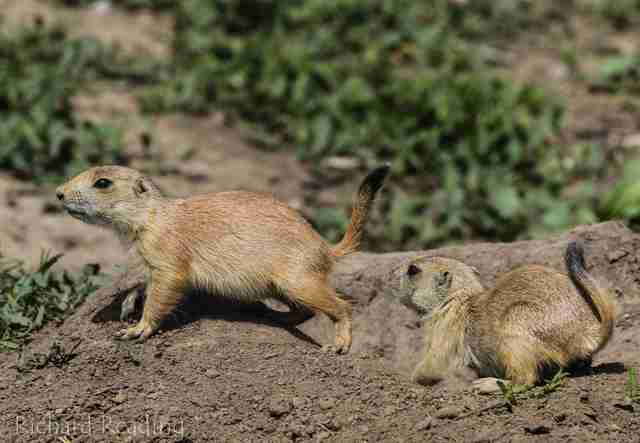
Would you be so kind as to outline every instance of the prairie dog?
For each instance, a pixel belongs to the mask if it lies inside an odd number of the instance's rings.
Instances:
[[[335,348],[337,352],[348,352],[351,342],[351,307],[328,285],[327,278],[336,259],[357,250],[363,233],[363,228],[373,201],[389,171],[389,165],[384,165],[370,172],[360,186],[355,200],[350,223],[342,240],[336,245],[329,245],[299,213],[268,194],[239,191],[220,192],[180,199],[166,198],[151,179],[133,169],[117,166],[94,167],[71,179],[56,190],[57,196],[69,214],[83,222],[112,228],[125,242],[134,246],[148,269],[149,281],[142,317],[135,326],[121,330],[117,335],[123,339],[146,339],[157,331],[163,319],[180,303],[188,289],[194,288],[250,302],[274,296],[283,300],[293,310],[307,310],[323,312],[333,320],[336,326]]]
[[[430,314],[425,324],[425,345],[422,360],[414,371],[413,380],[421,384],[433,384],[464,367],[473,367],[479,376],[505,378],[515,384],[532,385],[540,381],[545,369],[567,367],[575,363],[590,361],[591,357],[606,345],[612,335],[616,316],[616,304],[609,292],[586,271],[581,243],[571,242],[566,249],[565,262],[568,275],[537,265],[524,266],[507,273],[499,279],[492,290],[453,290],[457,274],[446,270],[433,273],[429,277],[432,283],[426,287],[439,291],[452,287],[449,297]]]

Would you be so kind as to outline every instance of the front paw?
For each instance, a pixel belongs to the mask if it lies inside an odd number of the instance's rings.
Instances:
[[[116,335],[116,338],[123,340],[135,340],[144,341],[156,331],[156,329],[148,323],[142,320],[134,326],[120,330]]]

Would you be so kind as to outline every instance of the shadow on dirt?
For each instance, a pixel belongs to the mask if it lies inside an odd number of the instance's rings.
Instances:
[[[161,329],[168,330],[179,329],[201,318],[216,319],[222,319],[235,322],[249,322],[282,328],[297,338],[321,348],[319,343],[311,337],[296,328],[296,326],[313,317],[313,313],[308,311],[296,312],[278,310],[285,304],[270,299],[267,303],[278,307],[274,309],[262,302],[244,302],[199,291],[191,291],[163,324]],[[114,297],[112,302],[100,309],[90,320],[95,323],[119,322],[122,304],[128,295],[137,289],[122,292]],[[137,297],[135,310],[129,320],[141,318],[144,296]]]
[[[572,378],[578,378],[595,376],[605,374],[621,374],[627,372],[627,367],[621,362],[606,362],[608,363],[603,363],[596,366],[587,366],[573,370],[569,376]]]

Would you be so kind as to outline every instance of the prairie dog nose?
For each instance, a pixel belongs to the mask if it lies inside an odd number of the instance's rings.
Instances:
[[[56,191],[56,195],[59,201],[64,201],[64,193],[59,187]]]

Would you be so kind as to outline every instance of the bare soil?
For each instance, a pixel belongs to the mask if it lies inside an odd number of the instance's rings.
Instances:
[[[429,388],[412,385],[396,357],[414,361],[419,340],[407,326],[408,312],[387,294],[378,294],[368,306],[360,302],[380,285],[365,270],[353,271],[364,262],[375,268],[386,262],[400,263],[416,254],[358,254],[336,269],[336,284],[346,293],[350,282],[356,310],[356,340],[352,353],[342,357],[321,350],[326,340],[325,319],[300,329],[284,328],[268,321],[264,306],[231,304],[207,295],[194,296],[158,334],[143,344],[117,342],[112,335],[123,326],[117,319],[122,295],[113,296],[111,287],[99,291],[62,325],[50,325],[38,334],[20,359],[11,354],[0,355],[0,430],[10,442],[53,442],[63,435],[74,441],[202,442],[207,441],[382,441],[627,442],[640,441],[640,405],[624,402],[628,368],[640,368],[640,299],[635,289],[640,281],[640,237],[615,222],[584,228],[560,238],[516,244],[480,244],[428,252],[457,258],[464,254],[490,282],[504,267],[517,266],[522,259],[543,262],[571,236],[580,236],[587,244],[589,269],[600,278],[620,275],[612,288],[618,295],[623,310],[613,342],[595,360],[592,367],[571,374],[558,390],[538,398],[522,398],[509,411],[500,395],[485,396],[472,392],[466,382],[454,382]],[[382,303],[391,306],[384,321],[374,307]],[[391,339],[366,333],[377,328],[390,331]],[[414,341],[404,346],[403,334]],[[480,261],[489,254],[493,261]],[[69,362],[60,357],[70,354]]]
[[[228,305],[219,300],[194,298],[161,333],[142,345],[114,341],[122,296],[102,289],[65,322],[39,331],[21,359],[14,354],[0,354],[0,430],[4,442],[103,442],[302,441],[640,442],[640,406],[623,402],[628,367],[640,368],[640,262],[638,237],[617,225],[607,225],[585,234],[591,246],[587,260],[597,275],[608,279],[619,290],[622,312],[614,341],[596,358],[592,368],[571,375],[557,391],[543,397],[520,400],[509,412],[499,396],[480,396],[463,383],[424,388],[410,383],[407,376],[420,350],[420,324],[416,316],[385,294],[384,284],[391,269],[409,256],[355,256],[337,269],[336,284],[356,305],[354,350],[347,356],[335,356],[320,349],[332,336],[331,322],[319,316],[297,329],[285,329],[268,321],[261,306]],[[75,100],[86,116],[124,124],[132,166],[148,169],[163,188],[175,196],[226,189],[268,190],[305,212],[309,198],[329,204],[349,199],[358,178],[319,191],[309,168],[288,154],[257,151],[219,115],[197,118],[180,116],[142,117],[131,92],[103,85]],[[0,176],[0,252],[35,263],[43,248],[65,253],[61,266],[74,269],[88,262],[98,262],[107,268],[123,261],[123,252],[112,234],[73,220],[58,211],[52,192],[4,175]],[[638,131],[637,121],[627,115],[622,98],[591,94],[586,86],[563,71],[560,50],[540,41],[512,49],[511,69],[525,80],[539,81],[569,98],[567,141],[606,141],[610,147]],[[111,10],[70,10],[35,0],[0,0],[0,10],[8,23],[19,23],[39,15],[68,22],[77,35],[96,35],[130,50],[161,55],[168,51],[172,23],[160,16],[143,11],[134,14]],[[428,252],[458,257],[481,269],[488,285],[503,271],[531,262],[560,266],[560,239],[546,239],[532,246],[487,244]],[[607,35],[607,41],[627,47],[635,39],[631,30],[628,35]],[[578,25],[578,44],[593,45],[598,35],[584,35],[587,26]],[[147,131],[155,135],[150,154],[140,145],[140,134]],[[69,362],[60,358],[72,350]],[[59,341],[64,351],[56,350],[54,343]]]

